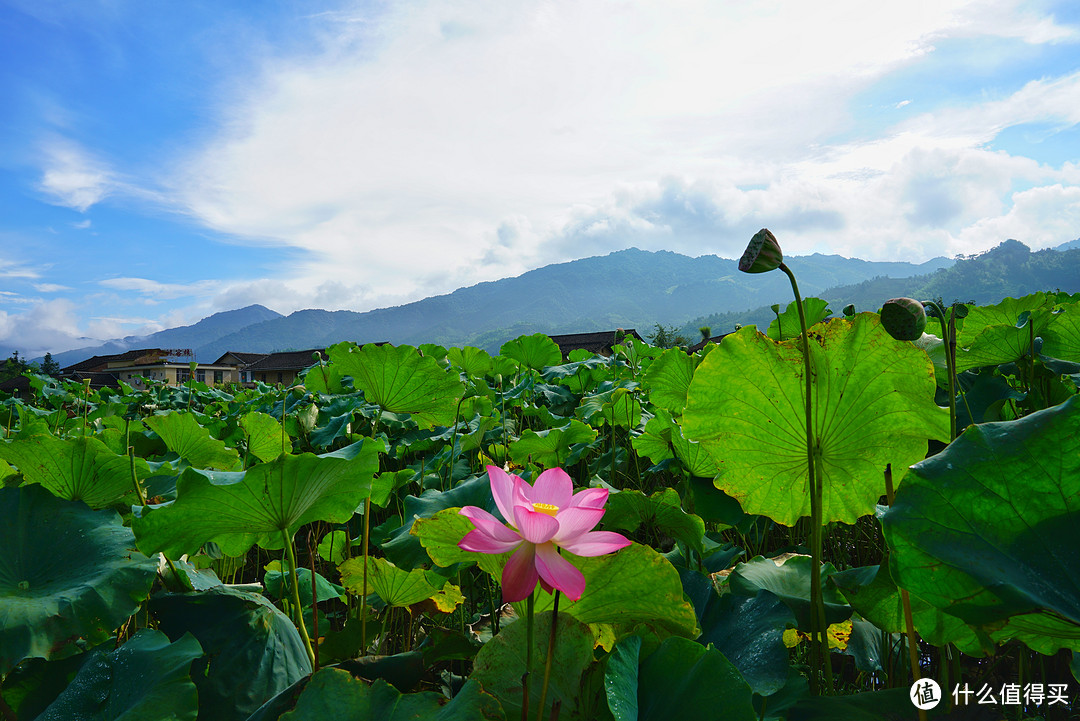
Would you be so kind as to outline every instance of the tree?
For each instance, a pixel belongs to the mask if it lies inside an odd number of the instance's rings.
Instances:
[[[666,327],[659,323],[654,324],[655,332],[649,337],[652,345],[661,348],[669,348],[679,346],[686,346],[690,345],[689,341],[680,333],[678,328],[674,326]]]
[[[5,360],[0,370],[0,381],[11,379],[19,376],[30,368],[29,364],[24,359],[19,356],[19,352],[15,350],[10,358]]]
[[[44,357],[41,366],[41,372],[52,377],[58,377],[61,370],[59,363],[54,360],[51,353],[47,352]]]

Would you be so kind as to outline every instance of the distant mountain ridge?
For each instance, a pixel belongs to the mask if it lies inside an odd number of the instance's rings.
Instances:
[[[550,265],[510,278],[480,284],[395,307],[364,312],[305,310],[244,328],[197,349],[200,357],[217,357],[229,350],[264,352],[325,346],[347,339],[359,343],[386,341],[396,344],[478,345],[492,351],[517,334],[528,332],[565,333],[631,327],[650,329],[654,323],[674,324],[716,308],[748,309],[774,296],[787,284],[781,277],[752,277],[738,272],[737,261],[707,255],[695,258],[668,251],[644,251],[633,248],[610,254]],[[954,262],[939,257],[920,265],[896,262],[881,263],[817,254],[789,259],[807,278],[807,293],[817,292],[844,280],[850,282],[884,275],[905,276],[929,273]]]
[[[788,304],[792,292],[785,276],[779,273],[748,275],[737,271],[737,261],[706,255],[695,258],[668,251],[645,251],[634,248],[547,266],[510,278],[483,283],[402,305],[363,312],[306,309],[285,316],[258,305],[216,314],[192,325],[55,354],[62,367],[95,355],[123,352],[134,347],[192,348],[201,362],[211,362],[227,351],[268,352],[323,347],[346,339],[359,343],[386,341],[396,344],[474,345],[496,352],[503,342],[524,333],[568,333],[633,327],[646,336],[656,323],[679,327],[688,338],[698,338],[697,328],[708,324],[716,334],[728,330],[736,323],[769,323],[771,303]],[[850,301],[860,310],[876,309],[885,299],[902,295],[995,302],[1004,296],[1057,288],[1080,292],[1080,259],[1079,240],[1034,254],[1019,241],[1010,240],[979,256],[956,261],[941,257],[922,263],[874,262],[820,254],[789,257],[786,262],[798,276],[802,295],[829,299],[836,313]]]

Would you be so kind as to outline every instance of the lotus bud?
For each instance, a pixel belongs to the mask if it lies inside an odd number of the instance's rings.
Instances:
[[[739,270],[743,272],[752,273],[768,272],[779,267],[783,260],[782,251],[774,235],[767,229],[763,228],[752,237],[739,263]]]
[[[846,317],[853,317],[856,313],[854,304],[847,304],[842,310],[842,314]]]
[[[312,353],[312,360],[316,362],[321,362],[323,356],[320,351],[317,350]]]
[[[890,335],[897,340],[911,341],[919,339],[922,335],[926,325],[926,313],[922,303],[910,298],[896,298],[886,301],[881,310],[880,317],[882,324]]]

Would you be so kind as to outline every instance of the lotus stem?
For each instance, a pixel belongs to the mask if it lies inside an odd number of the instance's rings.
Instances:
[[[908,642],[909,659],[912,675],[912,684],[918,682],[921,678],[917,648],[919,643],[918,637],[914,629],[909,592],[901,587],[900,593]],[[888,464],[885,470],[886,498],[889,506],[893,505],[894,497],[891,464]],[[918,711],[919,721],[926,721],[926,712],[921,707]]]
[[[303,640],[310,662],[314,669],[316,660],[310,637],[303,619],[301,603],[299,593],[299,586],[295,555],[291,536],[288,531],[283,529],[282,536],[285,546],[289,565],[290,583],[298,630]]]
[[[538,706],[537,721],[543,721],[543,715],[549,683],[554,651],[556,640],[557,623],[560,592],[555,589],[554,596],[554,601],[548,647],[547,650],[541,694]]]
[[[794,295],[800,321],[805,389],[805,412],[807,467],[811,510],[811,587],[810,591],[811,615],[810,624],[811,646],[811,670],[810,685],[813,696],[821,693],[819,676],[826,663],[827,646],[824,646],[824,611],[820,570],[822,551],[822,507],[823,495],[819,480],[816,476],[817,452],[813,429],[811,364],[810,360],[809,339],[802,300],[794,274],[783,261],[777,267],[788,276]]]
[[[525,670],[522,676],[523,702],[521,717],[521,721],[527,721],[528,717],[529,703],[529,687],[528,682],[531,669],[534,629],[535,588],[532,593],[528,596],[526,604],[526,653]]]

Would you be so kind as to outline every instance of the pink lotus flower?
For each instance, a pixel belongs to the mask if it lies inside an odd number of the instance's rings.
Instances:
[[[560,468],[549,469],[540,474],[534,485],[495,466],[487,466],[493,496],[498,509],[511,525],[504,525],[493,515],[475,506],[465,506],[459,511],[476,525],[457,545],[464,550],[494,554],[514,551],[502,572],[503,601],[514,602],[527,598],[534,591],[537,580],[549,594],[555,588],[574,601],[581,599],[585,586],[584,574],[558,553],[559,547],[579,556],[598,556],[613,552],[630,545],[630,541],[618,533],[591,530],[601,520],[608,495],[607,489],[586,489],[574,494],[572,479]]]

